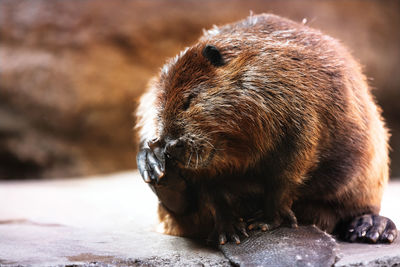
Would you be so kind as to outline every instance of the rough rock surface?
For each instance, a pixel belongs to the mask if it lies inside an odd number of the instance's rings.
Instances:
[[[370,266],[374,267],[381,266],[400,266],[400,241],[398,238],[394,243],[390,245],[384,244],[375,245],[371,244],[355,244],[341,242],[339,243],[340,249],[340,260],[334,265],[339,267],[350,266]]]
[[[134,121],[132,115],[137,97],[143,92],[147,82],[163,64],[165,60],[196,40],[201,34],[202,28],[209,28],[214,24],[222,24],[244,18],[251,10],[255,13],[270,12],[300,21],[306,18],[308,24],[342,40],[350,48],[365,67],[372,84],[383,108],[393,135],[391,147],[400,147],[400,122],[399,117],[400,75],[396,75],[400,65],[400,37],[397,33],[400,24],[399,1],[301,1],[265,1],[261,0],[239,1],[188,1],[184,0],[168,1],[126,1],[122,0],[64,1],[42,0],[33,1],[15,0],[1,0],[0,5],[0,145],[0,179],[72,176],[111,172],[135,167],[133,133]],[[393,149],[393,174],[400,174],[400,149]]]
[[[157,199],[135,171],[102,177],[49,181],[40,181],[0,182],[0,266],[171,266],[230,266],[231,262],[219,251],[192,240],[160,234],[156,230],[157,224],[156,211]],[[339,260],[335,266],[388,266],[400,264],[400,238],[393,245],[375,245],[339,243]],[[307,254],[305,249],[306,243],[284,238],[286,229],[282,229],[262,236],[255,234],[254,242],[275,237],[275,246],[264,244],[270,250],[270,256],[283,257],[279,248],[286,248],[288,257],[297,253],[284,243],[301,244],[301,256],[304,261],[299,258],[293,258],[300,266],[305,265],[308,255],[314,255],[313,249]],[[383,200],[383,215],[390,217],[400,226],[400,220],[397,204],[400,200],[400,183],[396,182],[389,185]],[[234,264],[247,257],[240,248],[229,245],[223,249]],[[316,240],[322,239],[330,243],[330,239],[324,234],[314,229],[310,231],[311,237],[316,234]],[[310,248],[326,249],[329,247],[316,244],[309,244]],[[258,247],[251,243],[249,254],[254,253]],[[228,255],[226,250],[237,251],[236,255]],[[251,241],[244,241],[241,247],[248,246]],[[308,228],[301,228],[302,236]],[[281,233],[284,239],[278,243]],[[241,265],[253,265],[242,261]],[[333,258],[327,257],[327,261],[331,262]]]
[[[0,184],[0,194],[4,200],[0,208],[0,265],[47,266],[64,265],[104,265],[117,266],[124,265],[135,266],[139,265],[152,266],[190,266],[203,264],[211,266],[229,265],[229,261],[218,250],[212,249],[188,239],[164,235],[156,232],[156,209],[157,201],[153,194],[142,181],[135,172],[107,177],[77,180],[41,182],[4,182]]]
[[[203,264],[207,266],[229,266],[229,261],[217,250],[211,249],[187,239],[164,235],[146,230],[139,231],[136,229],[92,230],[52,224],[42,224],[26,221],[22,222],[10,222],[0,225],[0,235],[2,239],[0,246],[0,266],[6,265],[39,266],[94,265],[127,266],[191,266]]]

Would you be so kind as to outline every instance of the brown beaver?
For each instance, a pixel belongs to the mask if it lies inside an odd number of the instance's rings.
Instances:
[[[383,189],[388,179],[388,135],[378,107],[374,102],[359,65],[344,47],[334,39],[306,26],[274,15],[263,14],[221,27],[215,27],[204,34],[196,44],[186,49],[166,64],[141,99],[137,114],[141,146],[137,158],[139,171],[160,199],[159,216],[166,233],[183,236],[218,239],[221,245],[228,241],[240,242],[240,235],[247,236],[246,229],[258,228],[269,230],[284,224],[296,227],[298,222],[302,224],[314,224],[326,231],[337,233],[345,240],[364,242],[392,242],[397,236],[396,227],[390,219],[378,215]]]

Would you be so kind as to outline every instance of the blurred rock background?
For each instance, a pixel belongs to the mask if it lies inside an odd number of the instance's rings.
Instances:
[[[255,13],[270,12],[287,17],[299,22],[306,18],[307,24],[341,40],[353,53],[363,65],[388,124],[392,131],[391,148],[392,176],[400,176],[400,1],[339,0],[335,1],[274,1],[252,0],[248,1],[178,0],[169,1],[83,0],[38,0],[32,1],[10,0],[0,0],[0,179],[63,177],[111,172],[135,168],[134,110],[138,96],[143,92],[150,77],[156,74],[167,58],[194,42],[202,33],[202,29],[244,18],[251,10]]]

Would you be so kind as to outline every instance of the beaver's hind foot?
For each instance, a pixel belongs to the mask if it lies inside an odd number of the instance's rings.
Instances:
[[[388,218],[379,215],[371,214],[366,214],[355,218],[346,224],[344,226],[339,233],[340,237],[344,240],[350,242],[373,243],[392,243],[396,239],[397,235],[397,231],[396,226],[393,221]]]

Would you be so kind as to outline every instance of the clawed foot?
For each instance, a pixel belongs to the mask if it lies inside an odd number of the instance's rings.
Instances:
[[[248,222],[248,227],[246,227],[250,230],[254,230],[269,231],[279,227],[279,226],[284,225],[282,224],[288,225],[293,228],[297,228],[298,227],[297,220],[296,216],[290,208],[289,208],[281,210],[277,215],[276,214],[272,220],[266,220],[264,217],[263,213],[261,211],[257,212],[253,218],[249,219]]]
[[[221,245],[227,244],[225,243],[229,242],[233,242],[237,244],[241,244],[240,236],[245,237],[249,237],[246,230],[246,224],[243,219],[240,218],[239,220],[233,223],[221,223],[217,225],[214,231],[207,240],[213,240],[218,239],[218,243]]]
[[[397,230],[395,224],[389,219],[385,217],[377,215],[370,214],[366,214],[355,218],[349,223],[345,226],[340,234],[342,239],[346,241],[352,242],[373,243],[392,243],[396,239],[397,235]]]

